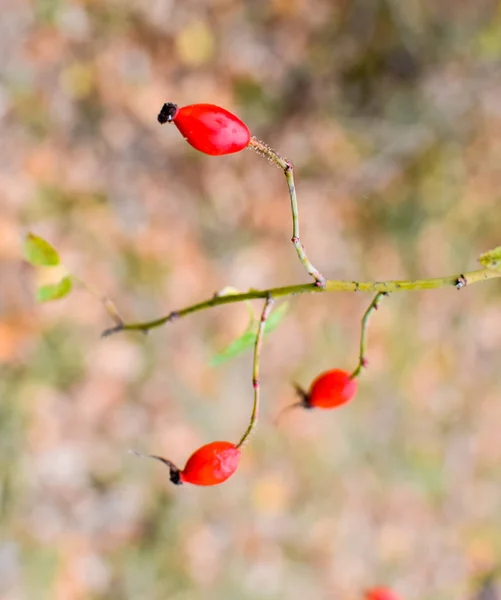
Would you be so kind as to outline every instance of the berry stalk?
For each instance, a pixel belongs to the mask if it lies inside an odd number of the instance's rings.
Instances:
[[[257,422],[259,413],[260,393],[260,384],[259,373],[260,355],[266,322],[271,312],[274,300],[270,294],[266,299],[260,320],[254,346],[253,365],[252,382],[254,393],[253,406],[249,424],[241,439],[235,447],[241,448],[248,439],[254,428]]]
[[[256,138],[251,136],[249,143],[249,147],[255,150],[260,154],[264,156],[283,170],[286,178],[290,197],[293,228],[291,240],[295,248],[299,258],[303,266],[310,276],[315,279],[315,285],[323,289],[326,284],[326,279],[310,261],[300,240],[299,229],[299,217],[296,190],[293,173],[293,166],[290,161],[282,157],[274,150]]]
[[[356,368],[351,375],[351,379],[358,377],[363,368],[367,367],[366,349],[367,351],[367,337],[369,320],[373,312],[378,309],[379,303],[384,296],[388,296],[388,292],[378,292],[363,315],[361,322],[360,348],[359,355],[359,362]]]

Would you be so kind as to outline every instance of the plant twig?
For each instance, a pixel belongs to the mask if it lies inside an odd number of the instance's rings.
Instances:
[[[252,136],[249,146],[278,166],[283,170],[286,178],[290,197],[293,227],[291,240],[295,248],[299,258],[303,266],[310,276],[315,279],[315,285],[321,288],[325,288],[326,279],[310,261],[300,240],[299,231],[299,218],[297,198],[293,172],[293,166],[290,161],[281,157],[278,153],[263,142]]]
[[[260,355],[266,322],[271,312],[273,306],[274,300],[272,296],[268,295],[262,312],[255,341],[254,349],[252,383],[254,392],[253,407],[249,424],[237,446],[239,448],[247,441],[257,422],[259,412],[260,390],[259,368],[260,360]]]
[[[357,377],[360,373],[367,365],[366,351],[367,349],[367,337],[368,325],[371,314],[378,309],[379,301],[389,293],[386,292],[378,292],[363,315],[361,322],[360,347],[359,358],[359,362],[356,368],[351,375],[352,379]]]
[[[362,282],[356,281],[328,280],[324,289],[312,284],[302,284],[259,290],[252,289],[248,292],[231,294],[221,296],[215,295],[207,300],[191,305],[177,311],[173,311],[167,315],[153,320],[134,323],[124,323],[119,326],[104,331],[102,335],[106,336],[121,331],[140,331],[145,332],[187,315],[221,305],[236,303],[256,299],[265,299],[269,296],[276,298],[308,293],[339,292],[385,292],[389,293],[446,288],[453,287],[460,289],[482,281],[501,277],[501,271],[485,268],[477,270],[436,278],[416,280],[395,280]]]
[[[115,322],[115,326],[113,329],[117,331],[121,330],[123,326],[123,320],[112,300],[107,295],[103,294],[92,285],[75,275],[71,275],[73,281],[79,284],[93,296],[100,300],[110,317]]]

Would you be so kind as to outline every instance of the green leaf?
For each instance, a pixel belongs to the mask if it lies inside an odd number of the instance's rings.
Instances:
[[[26,259],[29,263],[35,266],[54,266],[59,265],[60,259],[58,254],[54,247],[42,238],[30,232],[26,236],[23,246]]]
[[[501,246],[499,246],[481,255],[478,260],[485,267],[497,271],[501,271]]]
[[[71,276],[64,276],[58,283],[41,286],[37,291],[36,297],[38,302],[46,302],[60,299],[68,295],[72,289],[72,281]]]
[[[269,333],[276,329],[286,315],[289,306],[289,302],[284,302],[278,306],[278,308],[273,311],[270,315],[265,325],[265,334]]]
[[[218,366],[229,360],[234,358],[254,345],[257,332],[257,325],[252,320],[248,327],[241,337],[234,341],[212,358],[210,362],[210,366]],[[288,309],[288,303],[284,302],[271,314],[265,324],[264,334],[267,335],[277,328],[280,323],[283,319]]]

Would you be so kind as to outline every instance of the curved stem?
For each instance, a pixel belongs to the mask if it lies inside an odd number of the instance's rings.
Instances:
[[[260,392],[259,367],[260,361],[260,353],[265,329],[265,325],[273,306],[274,300],[272,296],[268,294],[261,316],[258,329],[256,336],[254,348],[252,382],[254,393],[253,407],[248,427],[236,447],[239,448],[246,442],[253,430],[257,422],[259,410]]]
[[[317,286],[321,288],[325,287],[326,279],[314,266],[309,260],[300,239],[299,232],[299,219],[297,198],[293,172],[293,164],[288,160],[283,158],[274,150],[266,144],[253,136],[249,142],[249,146],[278,166],[283,170],[286,178],[290,197],[293,228],[291,240],[295,248],[299,258],[303,266],[310,276],[314,278]]]
[[[352,379],[357,377],[360,374],[361,370],[367,366],[366,352],[367,346],[367,337],[368,325],[371,314],[378,309],[380,299],[389,294],[386,292],[378,292],[365,312],[361,321],[360,349],[359,356],[359,362],[356,368],[351,375]]]
[[[238,293],[220,296],[216,294],[207,300],[191,305],[177,311],[173,311],[165,316],[153,320],[134,323],[122,323],[103,332],[103,337],[121,331],[139,331],[146,332],[182,317],[214,307],[256,299],[265,299],[269,296],[277,298],[307,293],[340,292],[385,292],[390,293],[455,287],[459,289],[479,282],[501,277],[501,272],[484,268],[478,270],[437,278],[417,280],[395,280],[362,282],[354,281],[328,280],[324,289],[312,284],[302,284]]]

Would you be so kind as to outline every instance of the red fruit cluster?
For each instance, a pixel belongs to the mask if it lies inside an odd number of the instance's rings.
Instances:
[[[234,115],[225,109],[211,104],[195,104],[179,108],[175,103],[165,103],[158,116],[159,124],[174,123],[188,143],[199,151],[214,156],[235,153],[247,147],[252,140],[248,127]],[[182,470],[165,458],[152,455],[148,455],[166,464],[170,471],[170,480],[175,484],[189,483],[205,486],[215,485],[226,481],[237,469],[241,454],[240,447],[248,435],[247,431],[238,445],[223,441],[213,442],[203,446],[193,453]],[[360,367],[352,375],[338,368],[323,373],[314,380],[307,392],[296,386],[301,401],[290,407],[332,409],[348,402],[357,394],[357,377]],[[396,600],[391,597],[372,595],[376,590],[368,592],[367,600]]]
[[[190,456],[182,470],[170,461],[162,457],[153,455],[147,455],[168,465],[170,472],[170,480],[175,484],[189,483],[202,486],[209,486],[216,485],[225,481],[237,470],[241,454],[240,447],[227,441],[217,441],[202,446]],[[305,408],[319,408],[326,409],[338,407],[349,401],[355,396],[357,389],[357,380],[344,370],[334,369],[318,376],[312,383],[308,392],[306,392],[297,386],[297,390],[301,397],[300,402],[287,408],[298,406]],[[390,597],[367,596],[367,600],[398,600],[398,599]]]
[[[158,120],[161,124],[173,122],[189,144],[198,150],[209,155],[223,155],[237,152],[247,147],[251,137],[248,127],[234,115],[223,108],[210,104],[195,104],[179,108],[175,103],[165,103],[158,116]]]

